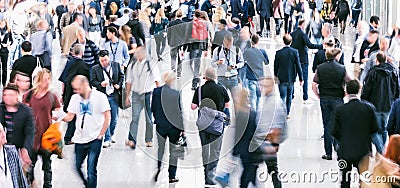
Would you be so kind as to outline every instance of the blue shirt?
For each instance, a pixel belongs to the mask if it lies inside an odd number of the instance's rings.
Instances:
[[[112,43],[112,41],[109,41],[105,43],[105,51],[106,49],[109,53],[109,57],[110,61],[114,62],[118,62],[121,65],[127,66],[129,62],[130,57],[128,51],[128,47],[125,41],[118,39],[119,40],[115,43]]]

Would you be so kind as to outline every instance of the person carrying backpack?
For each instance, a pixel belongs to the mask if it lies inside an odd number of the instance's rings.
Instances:
[[[332,19],[331,16],[332,8],[332,4],[327,1],[326,0],[323,4],[322,8],[321,15],[325,23],[331,23]]]
[[[363,7],[362,0],[353,0],[351,7],[352,11],[352,18],[350,22],[350,23],[353,27],[357,27],[358,23],[359,16],[361,12]]]
[[[348,2],[345,0],[340,0],[338,3],[338,5],[336,11],[336,16],[339,20],[340,28],[340,33],[343,34],[344,34],[346,26],[346,22],[347,18],[350,14],[350,10]]]

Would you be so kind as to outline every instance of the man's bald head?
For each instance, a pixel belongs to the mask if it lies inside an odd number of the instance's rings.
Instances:
[[[216,80],[216,78],[217,78],[215,69],[210,67],[210,68],[207,69],[205,73],[205,78],[209,80]]]

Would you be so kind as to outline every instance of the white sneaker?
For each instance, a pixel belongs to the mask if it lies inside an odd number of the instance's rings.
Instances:
[[[103,148],[107,148],[111,146],[111,142],[109,141],[107,141],[103,143]]]
[[[111,139],[111,143],[116,143],[116,141],[115,136],[112,136]]]

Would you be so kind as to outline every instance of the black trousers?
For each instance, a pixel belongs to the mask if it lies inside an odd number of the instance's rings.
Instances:
[[[6,53],[0,53],[1,67],[1,77],[3,86],[5,86],[7,79],[8,74],[7,73],[7,66],[9,53],[8,52]]]
[[[269,34],[270,30],[270,17],[264,17],[260,15],[260,27],[261,31],[260,31],[262,34],[264,27],[264,23],[265,21],[267,31]]]
[[[51,154],[46,152],[47,151],[39,150],[33,152],[31,157],[32,163],[30,168],[27,173],[27,178],[29,183],[31,184],[35,178],[34,177],[34,171],[35,165],[37,161],[39,155],[41,156],[42,160],[42,169],[44,173],[44,177],[43,188],[51,188],[52,186],[52,179],[51,160]]]
[[[358,166],[361,159],[357,160],[353,160],[343,159],[343,158],[340,160],[344,160],[346,162],[346,166],[345,167],[341,169],[341,188],[350,188],[351,176],[352,167],[354,166],[355,167],[358,169]]]

